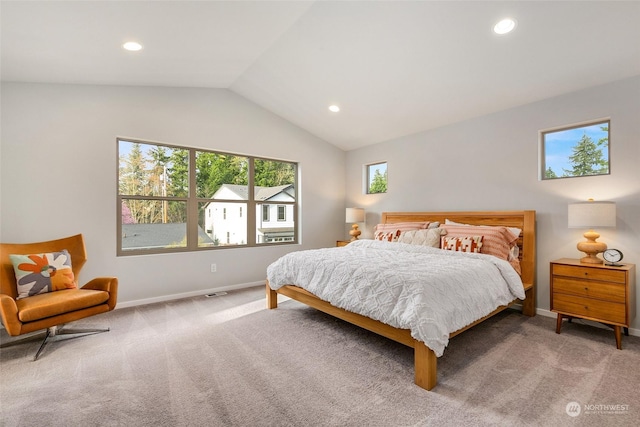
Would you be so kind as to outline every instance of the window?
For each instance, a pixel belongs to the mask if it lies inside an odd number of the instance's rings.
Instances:
[[[544,131],[540,132],[540,178],[544,180],[560,178],[600,175],[610,174],[609,149],[609,138],[610,120],[604,120],[598,121]]]
[[[297,209],[297,167],[296,163],[137,141],[118,139],[118,189],[117,204],[121,207],[118,216],[118,255],[173,252],[259,245],[278,241],[297,242],[297,226],[295,220]],[[283,221],[276,224],[267,224],[271,205],[263,202],[275,201],[282,209]],[[281,213],[279,208],[276,214],[280,220]]]
[[[286,219],[286,213],[285,206],[278,206],[278,221],[285,221]]]
[[[387,193],[387,162],[382,162],[380,163],[371,164],[366,166],[366,194]]]

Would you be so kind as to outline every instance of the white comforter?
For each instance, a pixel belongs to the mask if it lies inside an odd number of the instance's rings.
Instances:
[[[369,240],[358,240],[344,247],[300,251],[287,254],[268,267],[267,276],[272,290],[287,285],[295,285],[305,289],[333,305],[371,318],[401,329],[410,329],[413,337],[425,343],[438,357],[442,355],[449,339],[449,334],[464,327],[517,298],[524,299],[525,295],[521,278],[508,263],[490,255],[453,252],[429,247]]]

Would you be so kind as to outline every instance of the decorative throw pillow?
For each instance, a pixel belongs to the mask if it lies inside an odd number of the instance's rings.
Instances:
[[[17,299],[20,299],[39,294],[66,289],[72,289],[77,287],[72,269],[70,253],[66,250],[58,252],[26,255],[9,255],[11,261],[13,265],[16,278],[18,293]]]
[[[493,255],[504,260],[509,261],[510,257],[510,251],[513,246],[517,244],[518,237],[513,234],[506,227],[496,226],[451,225],[445,224],[440,227],[447,229],[447,236],[456,237],[465,237],[471,235],[484,235],[482,253]]]
[[[401,235],[402,231],[400,230],[396,230],[394,231],[387,231],[389,232],[377,231],[374,235],[374,239],[377,240],[392,242],[397,242],[400,235]]]
[[[480,253],[483,243],[483,236],[450,237],[444,236],[442,239],[442,249],[455,251],[476,253]]]
[[[442,228],[427,229],[404,231],[401,234],[398,239],[399,243],[428,246],[438,248],[440,247],[441,236],[446,234],[446,230]]]

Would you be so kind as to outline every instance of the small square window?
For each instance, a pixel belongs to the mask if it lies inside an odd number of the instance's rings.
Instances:
[[[387,181],[388,177],[387,172],[387,162],[381,162],[379,163],[371,164],[366,166],[366,193],[368,194],[387,193]]]

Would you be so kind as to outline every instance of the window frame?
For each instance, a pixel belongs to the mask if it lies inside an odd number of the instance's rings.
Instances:
[[[299,163],[294,161],[242,154],[149,141],[123,137],[116,137],[116,197],[117,221],[116,256],[131,256],[151,254],[159,254],[256,247],[268,247],[286,244],[298,244],[299,240],[300,214],[299,204],[300,196],[299,185],[300,167]],[[215,199],[216,202],[233,203],[240,204],[240,209],[246,204],[246,212],[240,217],[246,221],[247,241],[243,244],[204,246],[199,246],[198,233],[200,227],[198,211],[200,204],[204,205],[214,200],[213,198],[199,198],[196,194],[196,152],[205,152],[223,155],[245,157],[248,162],[248,180],[247,189],[248,195],[246,200]],[[135,143],[188,151],[188,193],[186,197],[124,195],[120,193],[120,142]],[[186,246],[145,249],[123,249],[122,244],[122,203],[127,200],[133,200],[169,202],[173,201],[186,203]],[[294,235],[292,240],[280,242],[257,242],[257,236],[259,221],[257,221],[257,206],[264,205],[264,201],[255,199],[254,160],[260,160],[287,163],[295,165],[294,182],[294,201],[277,201],[278,205],[293,205]]]
[[[380,162],[369,163],[364,165],[364,194],[386,194],[388,191],[388,161],[378,161]],[[373,176],[371,175],[373,167],[377,166],[379,165],[385,165],[385,173],[387,173],[386,185],[387,185],[386,191],[382,192],[371,192],[371,187]]]
[[[538,177],[540,181],[554,181],[560,179],[590,177],[607,175],[611,174],[611,118],[601,118],[578,123],[551,128],[539,131],[539,165]],[[595,173],[580,175],[574,175],[547,177],[547,169],[550,168],[547,159],[548,150],[547,149],[547,136],[551,134],[557,134],[563,132],[577,130],[584,128],[588,128],[594,126],[606,126],[607,130],[607,138],[606,149],[607,173]],[[599,144],[599,141],[595,143]]]

